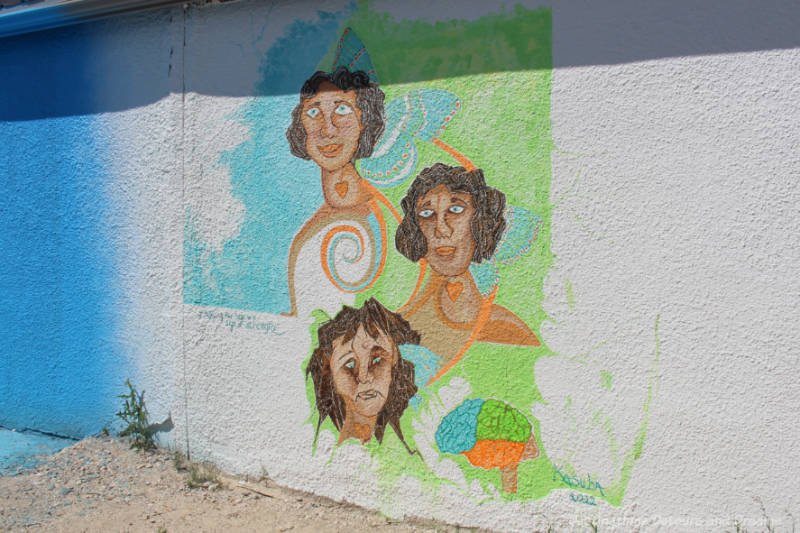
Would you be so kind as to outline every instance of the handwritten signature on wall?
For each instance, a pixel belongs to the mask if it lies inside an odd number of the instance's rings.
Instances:
[[[230,330],[232,333],[234,329],[247,329],[261,331],[266,335],[283,335],[283,332],[277,331],[277,325],[273,322],[269,322],[259,321],[256,315],[241,313],[223,311],[205,310],[199,311],[199,318],[211,321],[218,321]]]
[[[561,480],[566,485],[572,488],[579,488],[588,491],[598,491],[601,497],[605,498],[604,490],[600,483],[596,480],[593,480],[590,474],[587,474],[585,478],[572,475],[563,471],[559,466],[554,464],[553,477],[552,476],[553,481]],[[593,496],[591,498],[592,504],[587,501],[580,500],[581,503],[587,503],[591,505],[595,505]],[[571,494],[570,496],[573,501],[580,501]]]
[[[569,496],[570,496],[571,501],[578,503],[582,503],[593,506],[596,506],[597,504],[594,496],[589,495],[581,493],[571,492]]]

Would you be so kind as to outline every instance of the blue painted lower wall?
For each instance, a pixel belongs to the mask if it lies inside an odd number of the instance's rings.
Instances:
[[[0,49],[0,66],[5,78],[0,86],[1,113],[0,132],[0,194],[3,199],[0,211],[0,249],[3,253],[0,274],[0,426],[37,429],[77,438],[96,431],[113,420],[116,397],[128,372],[126,360],[115,345],[115,309],[119,304],[115,266],[115,248],[111,239],[114,205],[106,193],[108,156],[96,142],[98,118],[92,115],[93,80],[86,75],[94,44],[90,25],[81,29],[71,28],[5,40]],[[25,115],[46,114],[51,118],[24,120]]]

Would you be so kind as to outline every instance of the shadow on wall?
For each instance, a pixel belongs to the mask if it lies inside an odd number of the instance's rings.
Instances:
[[[0,71],[2,78],[0,85],[0,121],[19,121],[91,115],[128,110],[149,105],[181,89],[181,52],[179,46],[183,16],[180,8],[125,16],[0,39]]]
[[[189,8],[185,15],[180,8],[117,17],[107,20],[1,39],[0,62],[4,80],[0,91],[0,121],[16,121],[120,111],[151,104],[181,89],[183,28],[186,24],[186,60],[205,75],[191,81],[191,91],[201,94],[223,96],[253,96],[254,85],[228,73],[236,68],[235,57],[208,57],[204,54],[192,55],[192,29],[198,30],[194,41],[229,40],[229,33],[207,31],[209,24],[227,24],[239,14],[251,14],[258,7],[248,2],[207,9]],[[699,2],[692,1],[645,3],[629,0],[622,2],[560,2],[553,10],[553,68],[634,62],[669,57],[731,53],[799,47],[800,36],[794,23],[800,16],[800,3],[790,0],[771,2],[768,8],[747,0]],[[96,60],[99,50],[110,39],[130,44],[120,56],[113,79],[102,78],[112,64]],[[465,53],[464,61],[454,66],[462,75],[493,71],[494,66],[470,59]],[[426,69],[404,69],[402,77],[385,81],[392,83],[421,81],[420,73]],[[420,14],[434,11],[429,2],[418,2]],[[98,79],[103,79],[102,99],[97,99]],[[265,28],[251,28],[254,36]],[[204,51],[215,50],[214,46],[204,45]],[[410,2],[405,9],[412,10],[416,2]],[[268,85],[274,92],[281,84]],[[476,47],[484,45],[476,35]],[[226,50],[227,41],[216,48]],[[147,29],[147,38],[140,32]]]

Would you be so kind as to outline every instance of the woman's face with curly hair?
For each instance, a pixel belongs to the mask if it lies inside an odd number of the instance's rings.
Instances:
[[[302,125],[306,133],[306,150],[311,159],[322,168],[329,171],[339,170],[352,160],[358,148],[359,138],[362,130],[361,111],[356,104],[356,92],[353,90],[344,92],[329,82],[322,82],[317,93],[303,102],[301,119]]]
[[[344,336],[336,338],[332,343],[333,349],[330,360],[330,365],[335,389],[344,401],[348,415],[354,414],[364,418],[375,418],[383,408],[389,394],[392,378],[392,368],[398,360],[398,351],[392,339],[384,332],[379,329],[375,338],[369,335],[361,325],[351,340],[344,342]]]
[[[416,210],[419,227],[427,242],[426,260],[435,271],[446,276],[456,276],[466,271],[472,260],[476,246],[470,224],[475,211],[472,195],[466,192],[451,192],[446,185],[439,185],[422,196],[417,203]]]

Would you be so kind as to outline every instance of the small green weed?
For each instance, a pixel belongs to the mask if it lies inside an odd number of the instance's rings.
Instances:
[[[766,528],[767,533],[775,533],[775,527],[772,520],[768,515],[764,504],[760,497],[756,496],[754,499],[759,505]]]
[[[178,472],[187,471],[190,465],[190,463],[187,458],[183,453],[179,451],[175,451],[173,455],[173,465]]]
[[[149,428],[148,415],[144,400],[144,392],[138,393],[128,378],[125,383],[129,390],[128,394],[122,394],[117,397],[124,399],[124,404],[121,410],[115,414],[127,425],[118,435],[130,438],[130,447],[139,451],[155,449],[155,444],[152,433]]]
[[[173,464],[177,472],[187,472],[188,474],[186,481],[187,487],[192,488],[206,487],[209,488],[218,488],[221,483],[219,479],[219,470],[215,465],[206,462],[196,463],[190,462],[183,453],[176,451],[173,455]]]
[[[201,487],[216,488],[220,486],[219,475],[219,469],[211,463],[190,463],[188,466],[188,473],[187,486],[190,488],[196,488]]]
[[[733,522],[734,530],[732,531],[729,530],[725,533],[748,533],[742,522],[739,520],[734,520]]]

